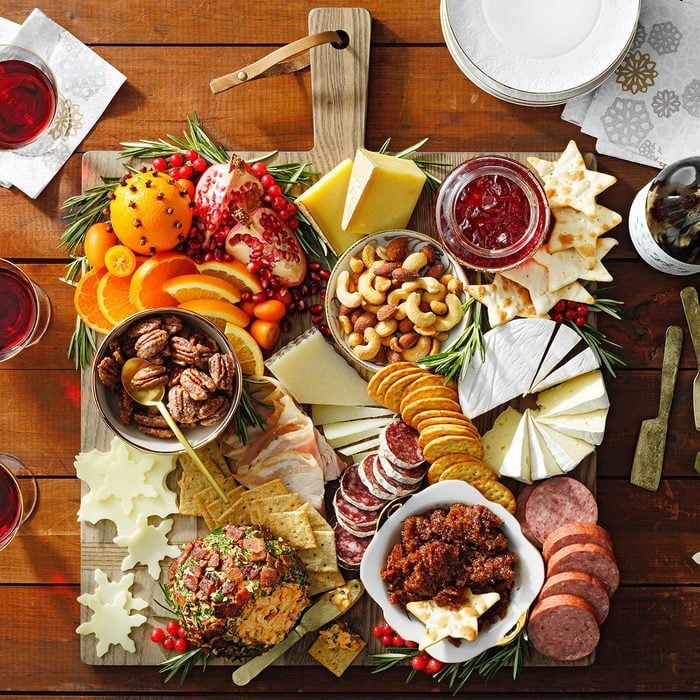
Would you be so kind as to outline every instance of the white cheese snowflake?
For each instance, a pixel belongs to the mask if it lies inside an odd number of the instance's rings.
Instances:
[[[130,589],[134,582],[134,574],[132,573],[123,575],[119,581],[114,580],[110,581],[106,573],[97,567],[93,573],[96,586],[94,593],[87,593],[83,594],[77,598],[78,602],[94,611],[95,611],[102,605],[109,604],[123,591],[127,593],[125,605],[125,609],[129,612],[133,610],[142,610],[148,606],[148,603],[143,599],[133,596]]]
[[[113,539],[115,544],[127,548],[128,554],[123,561],[121,567],[123,571],[133,568],[138,562],[147,566],[149,575],[157,581],[160,577],[160,561],[167,557],[174,558],[180,554],[180,550],[177,546],[169,544],[167,537],[173,523],[172,519],[164,520],[157,526],[149,525],[145,516],[139,515],[135,523],[136,529],[133,533],[126,535],[119,535]]]

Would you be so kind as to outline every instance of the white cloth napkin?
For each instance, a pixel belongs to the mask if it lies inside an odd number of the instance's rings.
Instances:
[[[21,27],[6,20],[0,20],[0,43],[13,43],[34,51],[49,65],[57,78],[59,97],[55,147],[40,155],[24,155],[11,151],[0,151],[0,170],[10,182],[30,197],[35,199],[45,188],[94,126],[124,81],[126,77],[38,9],[34,9]]]
[[[700,2],[672,0],[642,0],[639,24],[630,50],[616,73],[591,94],[569,102],[562,113],[563,119],[581,126],[583,132],[597,137],[598,152],[628,160],[658,167],[700,151],[700,8]]]

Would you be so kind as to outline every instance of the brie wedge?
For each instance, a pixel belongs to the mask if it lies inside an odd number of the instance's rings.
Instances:
[[[498,471],[501,476],[509,477],[528,484],[532,482],[531,475],[531,466],[529,438],[529,427],[528,429],[530,411],[526,410],[522,416],[517,426],[509,448],[504,456],[503,460]]]
[[[608,409],[602,408],[597,410],[586,413],[569,415],[543,416],[539,418],[540,422],[547,425],[564,434],[587,441],[595,445],[600,445],[603,439]]]
[[[593,452],[595,448],[592,444],[579,439],[568,436],[540,422],[539,417],[534,417],[533,421],[536,427],[560,468],[565,472],[571,471],[586,457]]]
[[[597,370],[575,378],[545,391],[538,396],[537,402],[541,409],[540,416],[556,416],[585,413],[599,409],[606,408],[610,405],[601,371]]]
[[[581,341],[580,336],[572,329],[560,323],[539,369],[529,388],[529,392],[532,392],[534,386],[545,379]]]
[[[540,435],[535,426],[534,419],[532,413],[528,422],[530,449],[530,476],[532,481],[544,479],[552,476],[561,475],[564,473],[544,440]]]
[[[599,368],[599,363],[595,355],[590,347],[576,355],[563,365],[544,378],[535,381],[531,389],[531,393],[538,393],[563,382],[573,378],[587,373]]]

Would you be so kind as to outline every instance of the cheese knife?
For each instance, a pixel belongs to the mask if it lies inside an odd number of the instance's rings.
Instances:
[[[693,387],[693,403],[694,419],[696,430],[700,430],[700,304],[698,298],[698,293],[696,287],[687,287],[681,291],[681,298],[688,326],[696,357],[696,361],[698,365],[698,372],[694,378]]]
[[[245,685],[298,642],[305,635],[336,619],[346,612],[357,602],[364,592],[364,588],[360,580],[354,579],[342,586],[323,594],[315,604],[310,607],[302,617],[300,622],[289,634],[285,639],[272,647],[268,651],[237,668],[232,675],[233,682],[239,686]]]
[[[682,329],[677,326],[669,326],[666,333],[662,370],[659,409],[659,414],[656,418],[644,420],[641,425],[640,432],[635,451],[630,480],[633,484],[655,492],[659,485],[663,465],[668,423],[682,347],[683,335]]]

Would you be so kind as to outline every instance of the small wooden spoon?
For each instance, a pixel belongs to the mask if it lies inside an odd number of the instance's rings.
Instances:
[[[121,376],[123,386],[130,397],[140,405],[157,407],[170,428],[220,498],[225,503],[229,503],[227,496],[201,460],[168,411],[163,401],[165,390],[164,385],[145,389],[136,388],[132,386],[133,375],[139,370],[152,364],[146,360],[137,357],[128,360],[122,367]]]

